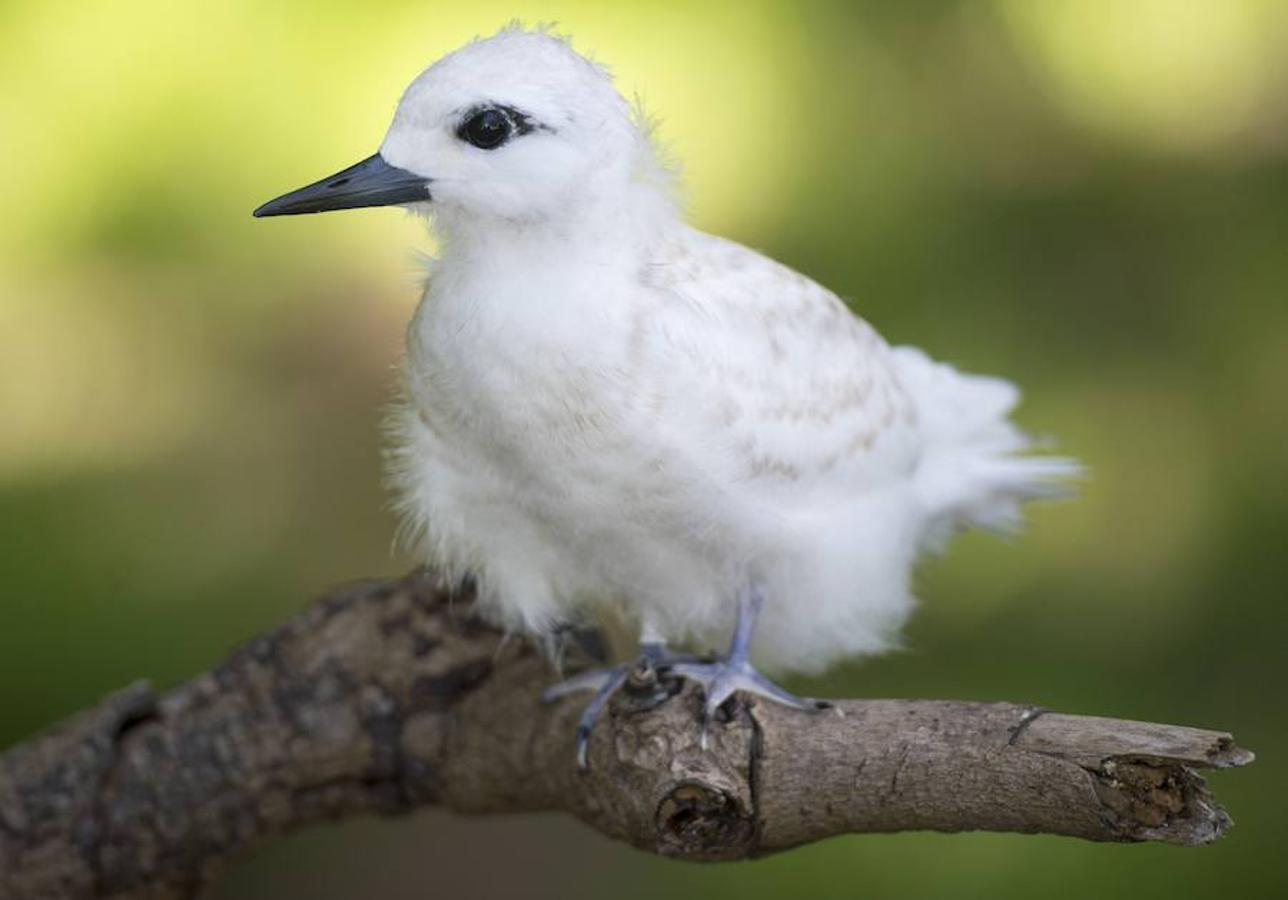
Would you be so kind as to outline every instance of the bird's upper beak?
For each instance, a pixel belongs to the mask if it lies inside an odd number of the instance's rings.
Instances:
[[[389,164],[378,153],[356,164],[307,186],[285,194],[258,207],[252,214],[256,217],[302,214],[344,209],[395,205],[430,200],[429,179]]]

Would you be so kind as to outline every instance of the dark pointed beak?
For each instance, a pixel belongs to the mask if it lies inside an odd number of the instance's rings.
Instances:
[[[378,153],[352,166],[314,183],[271,200],[254,210],[254,217],[304,214],[334,210],[395,205],[430,200],[429,179],[389,164]]]

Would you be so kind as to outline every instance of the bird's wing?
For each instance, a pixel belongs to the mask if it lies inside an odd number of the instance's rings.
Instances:
[[[691,230],[648,265],[642,279],[662,311],[650,325],[667,362],[659,394],[671,406],[659,420],[690,432],[682,444],[694,445],[694,433],[719,457],[727,479],[829,489],[868,486],[911,475],[920,450],[916,402],[901,382],[897,361],[885,341],[834,294],[800,274],[739,244]]]

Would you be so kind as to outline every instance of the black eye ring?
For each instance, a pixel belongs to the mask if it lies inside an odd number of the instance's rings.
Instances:
[[[496,149],[508,141],[513,134],[515,127],[513,120],[504,110],[494,107],[485,107],[475,112],[463,121],[457,130],[457,136],[478,148],[485,150]]]

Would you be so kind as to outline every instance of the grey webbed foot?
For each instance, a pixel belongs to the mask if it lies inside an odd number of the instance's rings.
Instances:
[[[758,586],[753,583],[748,585],[739,596],[737,618],[729,651],[725,659],[709,663],[678,662],[672,668],[673,673],[697,682],[703,686],[706,695],[702,720],[701,745],[704,750],[708,747],[708,733],[710,721],[722,704],[739,690],[791,708],[814,711],[833,707],[829,702],[808,698],[800,698],[779,687],[754,668],[750,661],[752,638],[764,598]]]
[[[589,690],[594,692],[591,699],[584,709],[579,719],[576,731],[576,753],[578,768],[584,771],[588,768],[588,748],[591,731],[613,695],[625,683],[634,665],[622,664],[612,667],[588,670],[555,685],[545,691],[542,697],[543,701],[548,703],[572,693]]]
[[[590,733],[613,694],[626,685],[646,697],[647,705],[656,705],[674,693],[675,676],[695,681],[703,687],[705,694],[701,730],[701,747],[707,749],[709,724],[719,708],[739,690],[791,708],[812,711],[834,708],[831,703],[819,699],[797,697],[776,685],[753,667],[750,661],[750,651],[755,624],[763,603],[763,596],[758,587],[752,583],[739,595],[737,619],[729,651],[723,660],[712,661],[670,651],[663,643],[647,639],[640,644],[641,656],[637,663],[587,671],[554,686],[542,696],[548,702],[578,691],[593,690],[593,695],[578,723],[576,745],[578,764],[583,771],[587,768],[587,753]]]
[[[759,672],[746,659],[730,659],[711,663],[680,663],[672,667],[673,673],[703,686],[705,697],[701,729],[701,745],[704,750],[708,748],[708,731],[710,722],[720,707],[738,691],[764,698],[775,703],[799,710],[816,711],[832,708],[832,704],[823,700],[799,697],[784,690]]]
[[[633,663],[587,670],[558,683],[547,689],[542,696],[543,702],[552,702],[573,693],[593,690],[593,694],[579,718],[576,734],[576,752],[579,769],[588,769],[588,749],[590,734],[614,694],[625,686],[631,693],[639,695],[643,702],[637,708],[646,709],[663,701],[675,691],[661,676],[670,671],[671,667],[680,660],[689,661],[697,658],[690,655],[674,653],[659,643],[640,644],[641,656]]]

